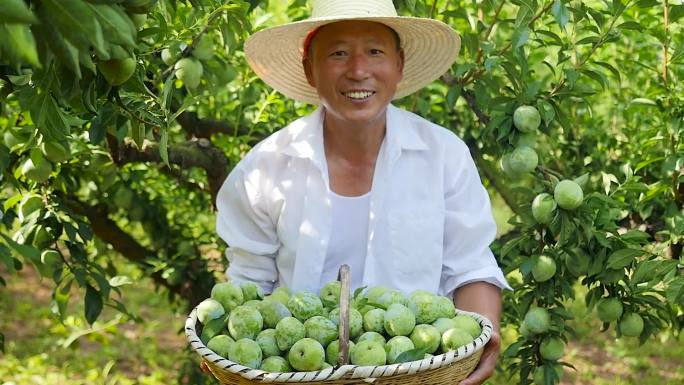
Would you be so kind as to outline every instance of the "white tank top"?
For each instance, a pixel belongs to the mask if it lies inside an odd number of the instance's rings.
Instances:
[[[339,266],[346,263],[350,266],[350,285],[352,291],[362,285],[367,246],[369,216],[370,192],[360,196],[351,197],[339,195],[331,191],[332,221],[331,235],[321,277],[320,287],[331,281],[337,280]]]

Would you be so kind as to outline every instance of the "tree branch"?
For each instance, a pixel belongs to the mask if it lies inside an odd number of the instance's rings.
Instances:
[[[71,195],[69,196],[64,196],[64,202],[75,214],[86,217],[89,221],[93,231],[96,236],[105,242],[109,243],[114,249],[130,261],[142,266],[147,269],[152,267],[146,261],[147,258],[156,258],[156,252],[147,249],[136,241],[133,237],[124,231],[113,221],[108,216],[108,210],[104,204],[99,204],[95,206],[91,206],[86,203],[80,201],[77,197]],[[180,294],[180,286],[176,286],[170,285],[168,281],[162,277],[162,271],[157,271],[150,275],[155,283],[168,289],[177,294]]]
[[[502,9],[506,2],[505,0],[502,0],[499,5],[495,11],[494,17],[492,21],[487,28],[485,32],[485,37],[484,35],[483,41],[488,41],[494,26],[498,21],[499,16]],[[483,51],[481,47],[478,48],[476,63],[482,64],[483,56]]]
[[[198,167],[204,169],[207,173],[207,177],[213,206],[215,207],[216,197],[217,193],[226,177],[228,172],[229,162],[224,153],[213,145],[208,139],[202,138],[200,139],[169,146],[168,151],[169,163],[178,165],[182,168],[193,167]],[[117,164],[122,164],[136,162],[153,162],[158,163],[162,162],[158,143],[147,141],[144,142],[142,149],[139,149],[131,140],[126,140],[118,146],[118,150],[114,157]]]
[[[465,73],[465,75],[460,79],[459,83],[464,86],[473,82],[486,71],[481,66],[482,62],[482,58],[480,55],[480,51],[478,50],[477,62],[479,66],[472,69]],[[528,23],[527,25],[530,29],[536,21],[545,14],[547,13],[552,6],[554,2],[550,1],[543,7],[541,11],[534,16]],[[503,48],[498,51],[497,56],[502,56],[505,52],[509,50],[512,45],[512,41],[509,41]],[[491,32],[492,31],[487,31],[487,37]],[[496,11],[500,13],[500,8]]]
[[[109,213],[105,204],[91,206],[81,201],[76,197],[72,195],[62,197],[65,205],[76,214],[87,218],[95,235],[103,241],[109,244],[126,259],[150,271],[149,275],[157,285],[164,287],[174,294],[187,300],[189,309],[191,309],[209,295],[209,291],[215,282],[206,266],[206,262],[200,258],[193,259],[185,266],[188,278],[179,284],[172,284],[164,278],[162,271],[151,271],[152,266],[146,262],[148,258],[158,259],[158,252],[154,250],[149,250],[136,241],[132,236],[120,228],[113,220],[109,219]]]
[[[496,166],[485,160],[474,140],[468,140],[466,142],[477,165],[479,170],[483,173],[485,178],[489,181],[494,188],[513,212],[518,213],[519,207],[514,196],[506,186],[500,173],[496,172]],[[486,126],[489,121],[489,117],[477,106],[475,95],[470,91],[462,89],[461,93],[470,108],[481,123]],[[447,85],[452,85],[457,81],[451,75],[445,74],[442,79]]]
[[[196,112],[182,112],[176,119],[183,129],[187,132],[198,138],[204,138],[209,139],[213,134],[220,133],[236,136],[244,135],[248,135],[250,131],[245,127],[233,127],[222,121],[207,119],[200,119]]]

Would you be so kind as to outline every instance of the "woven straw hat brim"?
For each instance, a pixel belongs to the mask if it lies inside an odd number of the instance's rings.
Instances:
[[[394,99],[398,99],[414,92],[438,78],[448,70],[456,59],[460,48],[460,37],[451,27],[435,19],[396,16],[398,17],[333,17],[310,19],[265,29],[253,34],[245,43],[244,49],[249,65],[266,84],[290,98],[312,104],[320,104],[316,89],[308,85],[302,64],[303,44],[308,33],[318,27],[330,23],[345,20],[364,20],[382,23],[395,30],[400,38],[405,57],[403,80],[398,84]]]

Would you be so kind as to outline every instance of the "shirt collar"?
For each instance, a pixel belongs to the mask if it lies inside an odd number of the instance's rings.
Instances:
[[[419,128],[416,124],[416,116],[391,104],[387,107],[387,130],[386,137],[390,148],[395,147],[399,149],[416,150],[428,150],[428,147],[419,134]]]
[[[295,121],[288,128],[291,133],[291,142],[282,150],[285,154],[296,157],[310,159],[317,163],[324,164],[323,131],[322,127],[325,108],[321,106],[311,114]],[[411,150],[427,150],[428,147],[419,134],[413,115],[390,104],[387,108],[387,130],[385,139],[387,147],[390,152],[399,152],[404,149]]]

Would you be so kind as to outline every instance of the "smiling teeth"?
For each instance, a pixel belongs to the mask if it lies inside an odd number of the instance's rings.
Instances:
[[[343,94],[347,97],[354,99],[364,99],[369,97],[373,95],[375,93],[371,91],[352,91],[354,92],[350,92]]]

